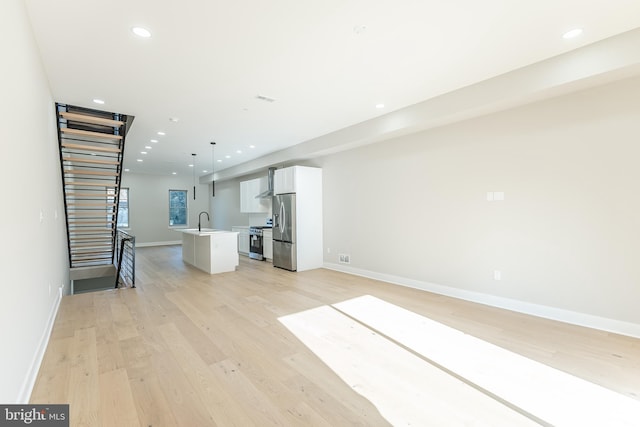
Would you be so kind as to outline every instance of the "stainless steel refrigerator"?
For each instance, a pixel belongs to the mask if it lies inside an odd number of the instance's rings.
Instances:
[[[283,194],[274,196],[272,204],[273,228],[273,266],[292,271],[297,271],[296,232],[296,194]]]

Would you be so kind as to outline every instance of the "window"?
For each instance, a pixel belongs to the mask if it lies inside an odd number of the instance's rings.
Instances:
[[[129,188],[121,188],[119,194],[118,219],[117,227],[121,228],[129,228]]]
[[[118,219],[117,228],[129,228],[129,188],[121,188],[119,194]],[[115,203],[114,196],[114,189],[107,189],[107,203]],[[112,210],[109,206],[108,211],[107,220],[110,221],[113,219],[111,214]]]
[[[188,213],[187,208],[187,190],[169,190],[169,226],[186,226],[187,224]]]

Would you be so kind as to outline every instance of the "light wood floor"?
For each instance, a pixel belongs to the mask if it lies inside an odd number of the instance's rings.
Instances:
[[[276,319],[281,316],[367,294],[372,295],[538,361],[640,400],[640,340],[555,322],[322,269],[294,274],[242,256],[238,272],[211,276],[182,263],[180,246],[137,249],[137,288],[64,297],[32,396],[31,403],[69,403],[72,426],[274,426],[388,426],[374,406],[347,386]]]

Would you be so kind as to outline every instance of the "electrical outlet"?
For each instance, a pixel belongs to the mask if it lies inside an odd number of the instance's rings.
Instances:
[[[499,270],[494,270],[494,280],[501,280],[501,271]]]
[[[350,264],[350,255],[348,254],[339,254],[339,263],[348,264]]]

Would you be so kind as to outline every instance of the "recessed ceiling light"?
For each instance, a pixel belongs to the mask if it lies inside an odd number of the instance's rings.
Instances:
[[[158,143],[158,140],[154,139],[151,139],[150,142],[154,143]]]
[[[208,173],[208,171],[206,170],[201,171],[204,173]]]
[[[166,134],[166,133],[162,131],[158,131],[157,134],[161,136],[167,135]]]
[[[217,162],[222,162],[222,160],[220,159],[218,159]]]
[[[150,31],[144,28],[140,27],[133,27],[131,30],[134,34],[138,36],[143,38],[147,38],[151,37],[151,35]]]
[[[176,172],[172,172],[172,175],[176,175],[177,173]]]
[[[127,168],[123,170],[126,172],[129,172],[131,170]]]
[[[194,164],[190,164],[187,166],[191,167],[194,167]]]
[[[577,28],[573,29],[564,33],[562,37],[565,39],[569,39],[574,38],[582,34],[583,30],[580,28]]]
[[[250,145],[249,147],[252,149],[256,148],[255,147],[255,145]]]
[[[146,151],[141,151],[140,153],[145,155],[148,153]]]
[[[149,149],[148,150],[152,149],[152,146],[145,146],[145,149]]]
[[[96,98],[92,100],[94,101],[93,102],[97,104],[105,104],[105,101],[101,99]]]
[[[174,123],[177,123],[179,120],[179,118],[175,117],[170,117],[169,120],[170,121]]]
[[[226,155],[226,156],[224,157],[228,159],[232,157],[230,155]]]
[[[386,106],[382,103],[379,103],[378,105],[377,103],[375,107],[378,109],[382,109]]]
[[[143,159],[137,159],[137,162],[143,162]]]
[[[242,150],[237,150],[236,153],[238,154],[242,154]]]

